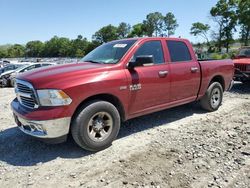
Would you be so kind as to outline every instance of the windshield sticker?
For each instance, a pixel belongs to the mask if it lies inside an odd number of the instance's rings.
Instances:
[[[112,47],[117,48],[124,48],[128,45],[126,44],[116,44]]]

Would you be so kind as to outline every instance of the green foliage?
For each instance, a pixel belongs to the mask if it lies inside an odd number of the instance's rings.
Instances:
[[[144,37],[142,36],[146,35],[145,26],[144,24],[140,23],[137,24],[132,27],[132,30],[128,36],[129,37]]]
[[[237,15],[239,20],[239,22],[241,29],[241,36],[242,40],[246,46],[250,44],[250,1],[248,0],[239,0],[238,3]]]
[[[31,41],[27,43],[26,46],[26,55],[29,57],[42,57],[44,49],[44,43],[40,41]]]
[[[45,41],[44,53],[43,51],[44,56],[49,57],[68,57],[72,54],[70,54],[72,46],[72,45],[71,41],[67,38],[60,38],[56,36],[55,35],[52,39],[46,42]]]
[[[210,28],[211,27],[207,24],[205,24],[198,22],[192,24],[190,35],[191,34],[195,36],[200,36],[206,40],[208,44],[209,42],[209,40],[207,35]]]
[[[163,30],[166,31],[167,35],[167,37],[171,37],[169,36],[174,35],[176,29],[179,25],[178,26],[177,21],[173,13],[169,12],[169,14],[168,12],[164,18],[163,16]]]
[[[212,53],[211,55],[210,53],[210,58],[213,59],[217,60],[226,59],[230,59],[232,55],[229,53],[219,54],[221,53]]]
[[[219,47],[220,49],[223,41],[228,53],[229,49],[229,46],[231,42],[232,44],[233,38],[233,31],[235,31],[235,29],[237,21],[237,16],[236,12],[237,6],[237,0],[219,0],[215,6],[214,8],[213,6],[210,12],[210,13],[214,18],[214,20],[218,23],[219,27],[219,32],[218,39],[219,43]]]
[[[19,44],[16,44],[7,49],[7,51],[8,57],[12,58],[17,57],[24,57],[25,55],[25,47]]]
[[[163,16],[162,14],[158,12],[153,12],[155,13],[151,13],[146,16],[146,20],[143,21],[143,22],[147,36],[151,37],[154,36],[160,36],[158,35],[162,34],[163,21]]]
[[[114,26],[110,24],[111,25],[108,25],[103,27],[92,36],[93,40],[98,42],[101,43],[105,43],[110,41],[115,40],[119,38],[118,34],[117,30],[118,31],[117,27]]]
[[[124,23],[126,22],[121,22],[117,28],[118,38],[120,39],[127,38],[131,30],[131,28],[130,24]]]
[[[89,43],[86,38],[84,38],[80,35],[78,35],[77,39],[71,40],[70,52],[70,56],[73,57],[82,57],[86,54],[87,48],[87,47],[89,44]]]

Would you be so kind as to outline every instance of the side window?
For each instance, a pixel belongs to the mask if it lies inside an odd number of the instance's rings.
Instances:
[[[36,64],[34,68],[38,68],[41,67],[41,64]]]
[[[42,67],[46,66],[50,66],[52,64],[42,64]]]
[[[171,59],[172,62],[179,62],[190,61],[192,59],[188,48],[187,46],[184,42],[178,41],[167,41],[167,44]]]
[[[14,68],[12,64],[11,66],[6,67],[6,69],[4,70],[8,71],[13,69]]]
[[[134,61],[137,56],[148,55],[152,55],[154,59],[154,64],[160,64],[164,63],[163,49],[162,48],[161,41],[148,41],[150,42],[145,42],[136,52],[134,55],[133,59]]]
[[[35,68],[35,65],[31,65],[33,66],[30,66],[26,68],[19,72],[25,72],[31,70]]]

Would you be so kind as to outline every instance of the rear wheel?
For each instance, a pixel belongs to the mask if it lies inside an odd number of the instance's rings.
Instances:
[[[201,103],[202,108],[208,111],[213,112],[211,111],[216,111],[218,109],[222,102],[223,96],[223,89],[220,83],[216,82],[213,82],[208,88],[205,94],[200,101]]]
[[[72,137],[79,146],[87,150],[94,151],[98,151],[106,148],[111,145],[113,140],[117,137],[120,127],[120,116],[118,111],[114,105],[108,102],[104,101],[94,101],[87,104],[82,107],[76,115],[72,123],[71,128]]]

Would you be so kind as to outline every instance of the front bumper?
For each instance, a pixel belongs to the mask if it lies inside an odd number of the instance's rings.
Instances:
[[[69,132],[70,123],[71,119],[70,117],[56,119],[43,121],[29,120],[23,118],[14,113],[14,115],[15,121],[18,126],[20,130],[26,134],[39,138],[47,139],[51,139],[60,138],[66,136]]]
[[[231,80],[228,90],[229,92],[231,90],[234,85],[234,80]]]
[[[249,72],[241,71],[238,69],[236,69],[235,72],[234,76],[234,80],[239,81],[246,80],[250,80],[250,72],[248,71]]]

